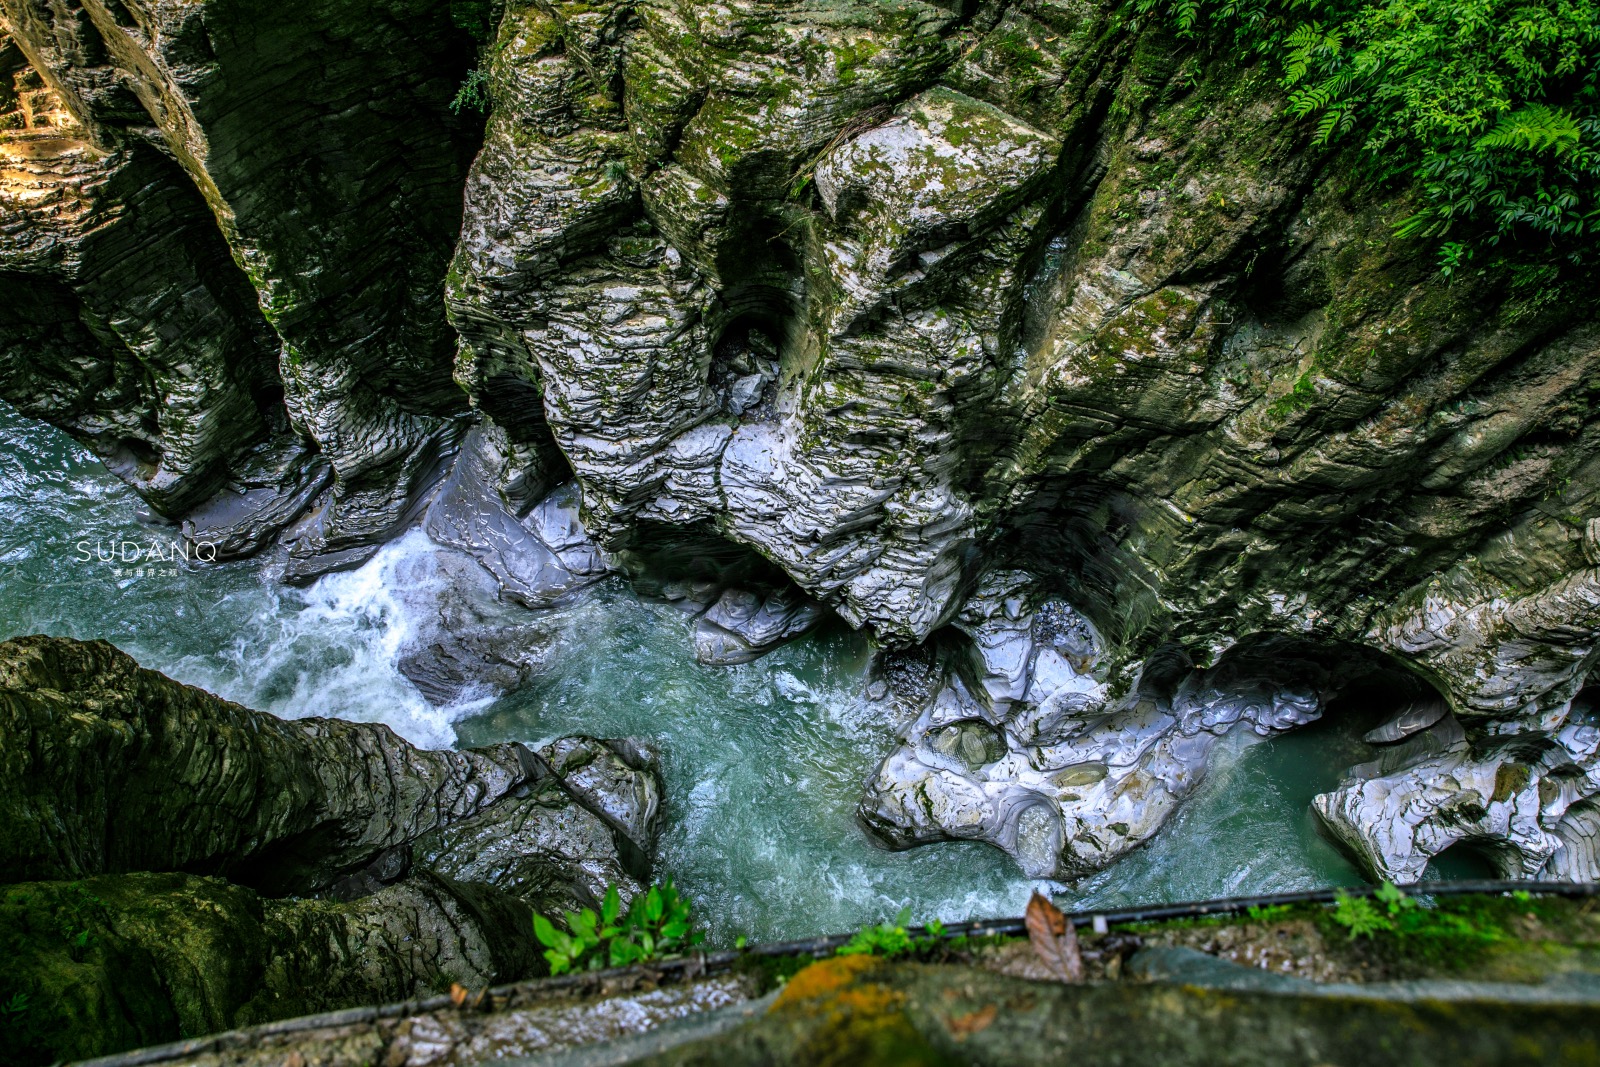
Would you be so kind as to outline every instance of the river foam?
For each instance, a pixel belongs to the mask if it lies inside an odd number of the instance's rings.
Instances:
[[[646,738],[661,748],[668,790],[662,865],[700,906],[718,941],[810,937],[887,919],[908,903],[918,918],[954,920],[1018,913],[1034,887],[1002,853],[978,843],[952,843],[889,854],[872,846],[853,819],[862,784],[895,740],[896,724],[881,721],[860,699],[870,649],[865,638],[836,622],[749,665],[711,668],[694,663],[690,619],[671,606],[637,598],[621,580],[609,580],[542,614],[503,604],[505,621],[539,619],[545,666],[530,682],[503,696],[471,695],[443,708],[431,706],[399,669],[406,642],[431,623],[452,576],[440,567],[447,553],[418,530],[401,537],[356,571],[329,575],[304,590],[279,585],[271,558],[128,575],[108,564],[82,562],[71,549],[84,536],[150,537],[134,519],[135,496],[63,435],[0,408],[0,493],[11,505],[11,522],[0,530],[0,636],[38,632],[111,640],[151,667],[244,704],[284,716],[329,715],[385,723],[417,744],[437,747],[507,740],[537,741],[573,732]],[[1358,882],[1356,871],[1315,832],[1306,803],[1312,793],[1329,788],[1358,753],[1355,727],[1335,721],[1256,745],[1229,744],[1196,794],[1151,844],[1074,888],[1056,887],[1081,906],[1151,902]]]

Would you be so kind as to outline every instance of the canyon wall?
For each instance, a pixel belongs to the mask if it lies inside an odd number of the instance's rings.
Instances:
[[[613,567],[743,557],[741,577],[661,587],[706,608],[697,644],[707,662],[735,662],[806,630],[825,608],[876,635],[885,651],[873,694],[907,729],[869,788],[862,818],[888,844],[977,836],[1011,850],[1032,874],[1068,876],[1102,864],[1152,834],[1161,814],[1193,787],[1211,740],[1242,724],[1264,735],[1311,719],[1341,680],[1329,655],[1405,670],[1449,713],[1390,733],[1398,748],[1318,802],[1324,818],[1377,873],[1408,877],[1449,844],[1478,842],[1510,873],[1563,876],[1591,869],[1595,743],[1587,696],[1600,630],[1600,332],[1592,289],[1505,266],[1440,275],[1432,246],[1390,236],[1414,205],[1408,190],[1363,180],[1356,152],[1313,147],[1265,66],[1188,44],[1110,4],[1038,0],[946,6],[919,0],[516,2],[488,14],[400,0],[249,6],[235,0],[1,0],[18,117],[0,137],[0,396],[88,442],[165,517],[237,554],[283,542],[291,580],[354,564],[421,514],[437,538],[473,548],[518,600],[546,603]]]
[[[33,637],[0,642],[0,938],[9,964],[0,979],[0,1003],[29,1007],[2,1020],[6,1062],[58,1062],[311,1012],[430,995],[460,983],[476,989],[547,972],[531,918],[598,904],[612,885],[628,900],[650,882],[661,812],[661,784],[654,755],[630,742],[568,736],[537,749],[514,743],[461,751],[419,751],[380,725],[321,718],[288,721],[241,707],[143,668],[105,642]]]

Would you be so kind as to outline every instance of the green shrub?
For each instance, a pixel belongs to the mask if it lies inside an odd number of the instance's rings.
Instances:
[[[470,70],[450,105],[452,111],[458,114],[466,108],[482,112],[488,111],[491,103],[488,72],[480,67]]]
[[[1160,12],[1185,37],[1230,40],[1234,49],[1263,54],[1276,63],[1292,116],[1312,121],[1315,143],[1357,142],[1372,174],[1383,181],[1411,181],[1420,197],[1420,208],[1397,225],[1396,235],[1439,240],[1441,269],[1448,274],[1480,250],[1497,246],[1509,259],[1593,264],[1600,227],[1600,0],[1131,0],[1136,13]]]
[[[890,958],[914,954],[924,954],[941,945],[944,929],[942,923],[936,920],[929,922],[926,927],[926,936],[914,937],[907,929],[912,911],[907,907],[902,909],[892,924],[882,924],[863,927],[844,945],[837,949],[836,955],[874,955]]]
[[[624,914],[617,886],[609,886],[598,913],[592,909],[565,912],[567,930],[558,929],[546,916],[534,915],[534,928],[554,975],[585,969],[594,970],[656,960],[676,955],[703,941],[703,934],[693,930],[691,903],[680,896],[670,879],[636,896]]]

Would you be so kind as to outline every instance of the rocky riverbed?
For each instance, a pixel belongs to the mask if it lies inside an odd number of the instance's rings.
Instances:
[[[70,434],[138,495],[143,528],[206,566],[265,556],[276,578],[299,587],[374,564],[409,537],[455,550],[423,574],[436,608],[394,651],[407,720],[448,744],[455,727],[431,712],[524,692],[549,674],[556,614],[619,578],[687,620],[683,656],[732,672],[818,632],[857,631],[863,660],[851,706],[878,731],[854,814],[880,846],[994,845],[1018,877],[1089,882],[1154,842],[1245,740],[1300,730],[1378,689],[1393,716],[1365,727],[1371,749],[1308,807],[1367,875],[1407,882],[1464,848],[1509,878],[1600,877],[1600,497],[1600,336],[1594,287],[1535,284],[1505,264],[1444,275],[1431,245],[1390,236],[1416,208],[1416,189],[1353,180],[1355,148],[1318,146],[1262,63],[1193,46],[1112,3],[871,1],[781,2],[290,0],[267,9],[223,0],[0,0],[0,399]],[[33,833],[25,879],[219,875],[254,894],[251,851],[337,823],[336,878],[402,844],[445,877],[500,890],[533,879],[483,859],[528,772],[525,746],[414,758],[477,797],[400,818],[371,778],[296,757],[308,791],[261,826],[220,819],[174,848],[76,829]],[[328,722],[341,759],[375,759],[404,742]],[[82,686],[134,670],[100,649]],[[644,748],[611,746],[606,757],[649,775]],[[341,716],[382,720],[390,711],[343,702]],[[96,790],[91,822],[122,810]],[[332,891],[301,869],[294,893]]]
[[[1586,700],[1600,615],[1593,396],[1599,349],[1591,302],[1544,299],[1481,273],[1444,282],[1420,250],[1374,237],[1408,209],[1405,192],[1340,193],[1340,154],[1310,149],[1261,70],[1181,50],[1154,24],[1111,31],[1112,9],[1034,4],[740,4],[716,10],[639,3],[430,7],[397,0],[300,3],[248,14],[231,6],[4,0],[5,228],[0,233],[0,397],[88,442],[163,520],[227,557],[281,545],[292,582],[357,564],[415,522],[476,556],[508,598],[537,608],[614,570],[645,576],[701,614],[694,649],[708,664],[747,661],[836,614],[895,654],[914,649],[960,668],[961,690],[895,706],[908,732],[867,791],[862,817],[888,843],[974,837],[1007,849],[1029,873],[1063,875],[1100,868],[1149,836],[1205,769],[1207,737],[1293,728],[1337,689],[1294,666],[1312,646],[1412,675],[1451,711],[1426,740],[1361,772],[1317,808],[1374,872],[1407,878],[1449,844],[1470,841],[1507,873],[1568,875],[1592,870]],[[466,609],[416,668],[436,697],[459,692],[483,641]],[[480,672],[500,685],[537,668],[527,650]],[[1247,692],[1222,710],[1214,679],[1248,676]]]

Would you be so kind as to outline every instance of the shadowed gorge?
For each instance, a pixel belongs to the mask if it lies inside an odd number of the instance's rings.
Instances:
[[[1600,175],[1600,19],[1584,4],[1470,20],[1429,0],[1173,5],[1160,0],[727,0],[199,0],[0,0],[0,423],[18,528],[0,535],[0,636],[103,639],[84,654],[87,682],[130,692],[188,682],[255,709],[209,744],[244,769],[266,737],[329,730],[332,765],[257,753],[284,772],[266,829],[186,821],[173,851],[115,861],[126,841],[39,831],[8,883],[152,877],[150,892],[251,912],[250,958],[270,961],[338,882],[361,882],[314,922],[348,924],[380,889],[494,924],[496,894],[598,905],[610,880],[643,892],[657,866],[708,908],[712,938],[805,936],[892,915],[906,900],[948,919],[997,914],[1031,881],[1084,905],[1481,872],[1537,882],[1600,880],[1600,335],[1592,222]],[[504,783],[430,823],[410,807],[341,808],[383,776],[343,763],[380,749],[442,788],[459,761],[520,752]],[[585,799],[562,763],[572,738],[617,781],[650,781],[650,833],[622,833],[610,800]],[[520,875],[503,864],[532,807],[567,820]],[[376,983],[394,998],[444,981],[441,967]],[[521,977],[527,963],[473,958],[473,976]],[[204,1025],[269,1017],[236,996]],[[56,717],[104,702],[64,690]]]

